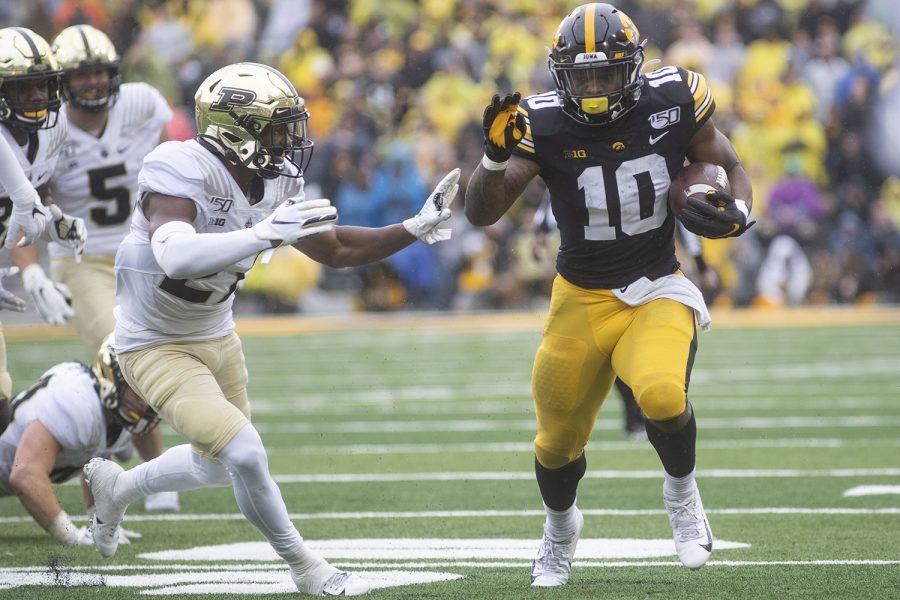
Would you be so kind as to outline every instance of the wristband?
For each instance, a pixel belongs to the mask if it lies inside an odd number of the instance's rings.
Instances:
[[[78,530],[65,511],[60,511],[52,524],[48,527],[47,531],[50,536],[62,543],[69,543],[75,535]]]
[[[736,206],[740,212],[744,214],[745,218],[749,218],[749,209],[745,201],[738,199],[734,200]]]
[[[494,161],[487,157],[487,155],[484,155],[481,161],[482,167],[490,171],[501,171],[506,170],[508,164],[508,160],[500,162]]]

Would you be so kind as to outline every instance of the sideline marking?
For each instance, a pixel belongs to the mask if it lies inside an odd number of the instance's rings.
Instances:
[[[866,486],[857,486],[849,489],[842,493],[843,497],[853,497],[875,495],[896,495],[900,494],[900,485],[870,485]]]

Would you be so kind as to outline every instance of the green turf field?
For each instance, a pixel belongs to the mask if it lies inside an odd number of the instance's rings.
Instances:
[[[569,586],[554,590],[530,590],[529,565],[540,539],[543,516],[532,469],[533,416],[529,390],[530,366],[539,335],[537,328],[464,334],[425,326],[322,333],[285,337],[244,337],[255,422],[269,450],[271,467],[301,534],[336,564],[367,573],[379,587],[372,598],[499,600],[542,599],[900,599],[900,324],[737,329],[721,327],[701,335],[690,395],[698,417],[698,479],[718,547],[706,567],[695,573],[678,566],[662,502],[659,460],[647,442],[627,441],[620,433],[623,409],[614,391],[604,408],[588,450],[588,475],[579,489],[579,504],[587,519]],[[91,548],[59,546],[42,532],[13,498],[0,499],[0,589],[0,598],[136,598],[157,594],[171,598],[275,598],[291,591],[289,577],[261,537],[239,514],[229,488],[182,493],[180,515],[147,514],[140,503],[132,506],[124,525],[144,535],[106,561]],[[76,340],[52,342],[8,341],[8,356],[17,391],[52,363],[83,355]],[[84,514],[77,485],[56,488],[70,515]],[[166,428],[166,444],[179,444],[179,437]]]

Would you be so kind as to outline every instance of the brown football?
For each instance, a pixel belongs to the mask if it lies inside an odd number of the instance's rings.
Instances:
[[[697,162],[684,166],[672,182],[668,195],[668,200],[671,208],[677,216],[687,204],[688,197],[705,200],[707,192],[719,190],[731,194],[731,186],[724,168],[714,164],[701,162]]]

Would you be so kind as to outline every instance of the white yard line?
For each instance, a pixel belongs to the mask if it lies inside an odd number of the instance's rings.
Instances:
[[[268,454],[290,453],[294,455],[367,455],[412,454],[479,453],[510,453],[533,452],[533,444],[529,442],[486,442],[480,443],[364,444],[319,445],[291,446],[267,445]],[[899,446],[900,442],[899,438],[861,439],[816,438],[788,438],[766,439],[712,440],[697,442],[698,449],[739,449],[750,448],[759,449],[782,448],[847,448],[877,445],[882,446]],[[625,450],[630,451],[647,449],[646,444],[632,441],[606,442],[594,441],[588,444],[588,451],[602,450],[607,451]]]
[[[535,510],[459,510],[437,511],[378,511],[356,512],[294,513],[289,516],[293,520],[339,520],[433,518],[502,518],[545,517],[545,512],[539,508]],[[900,515],[900,508],[880,508],[876,509],[835,507],[827,508],[783,507],[761,507],[757,508],[707,508],[705,513],[713,515],[744,516],[751,515],[830,515],[853,516],[878,515]],[[245,519],[240,513],[200,514],[170,513],[168,514],[128,514],[125,520],[129,522],[147,522],[236,521]],[[584,508],[580,511],[587,516],[653,516],[666,514],[663,509],[592,509]],[[0,517],[0,523],[32,523],[32,518],[25,516]],[[86,521],[88,517],[73,515],[73,521]]]
[[[286,423],[253,423],[260,434],[292,433],[361,433],[481,432],[486,431],[534,431],[536,421],[530,419],[499,419],[485,420],[469,419],[420,421],[357,421]],[[900,417],[886,416],[838,416],[832,417],[786,416],[775,417],[701,418],[697,420],[699,430],[830,428],[867,427],[900,427]],[[620,423],[607,419],[598,421],[595,429],[617,429],[621,427]]]

